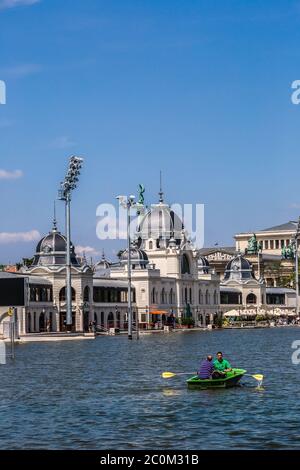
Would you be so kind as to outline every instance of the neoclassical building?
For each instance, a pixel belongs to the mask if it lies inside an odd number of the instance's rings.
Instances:
[[[136,297],[136,307],[138,311],[140,327],[145,327],[157,321],[161,322],[170,316],[180,319],[191,316],[194,320],[196,325],[203,326],[214,322],[219,312],[219,306],[220,294],[218,277],[208,265],[206,260],[200,256],[198,249],[194,247],[188,237],[181,220],[160,197],[159,204],[154,204],[146,212],[137,228],[135,239],[131,250],[132,268],[132,283],[135,289]],[[112,267],[110,273],[112,278],[127,279],[127,267],[128,253],[125,249],[120,258],[120,263]]]
[[[252,264],[248,259],[240,253],[239,253],[229,261],[226,267],[224,276],[220,285],[220,307],[222,314],[229,310],[238,308],[244,310],[250,309],[263,310],[267,311],[278,306],[282,311],[294,309],[296,304],[295,301],[296,296],[294,290],[289,288],[271,287],[267,287],[264,277],[256,278]]]
[[[191,243],[180,219],[160,197],[159,203],[152,205],[150,209],[146,209],[138,227],[131,248],[132,294],[134,327],[138,323],[141,329],[161,327],[166,323],[173,323],[192,318],[196,326],[206,326],[216,321],[219,314],[220,295],[219,278],[211,268],[207,261]],[[24,279],[25,287],[24,304],[16,307],[19,333],[22,335],[49,332],[64,332],[66,320],[66,237],[58,229],[54,219],[51,231],[38,242],[32,264],[28,267],[24,266],[20,272],[0,276],[0,286],[8,279]],[[104,331],[110,328],[126,329],[128,320],[127,310],[128,300],[128,250],[121,252],[119,260],[113,263],[106,260],[104,255],[96,265],[89,265],[85,258],[79,259],[72,244],[71,255],[73,332],[87,332],[92,322]],[[9,322],[8,311],[13,305],[0,307],[0,334],[4,332],[2,324]]]

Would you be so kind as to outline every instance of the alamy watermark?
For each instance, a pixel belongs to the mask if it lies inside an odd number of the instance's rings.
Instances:
[[[5,105],[6,103],[6,85],[4,81],[0,80],[0,105]]]
[[[292,353],[292,364],[295,365],[299,365],[300,363],[300,340],[294,340],[292,344],[291,348],[296,350]]]
[[[129,209],[130,219],[129,230],[132,238],[139,237],[143,239],[155,239],[166,238],[185,241],[189,241],[198,248],[204,247],[204,204],[182,204],[176,203],[169,207],[165,205],[155,204],[147,208],[138,205],[134,206]],[[118,239],[127,240],[127,209],[121,206],[117,207],[110,203],[102,203],[97,207],[96,212],[97,221],[96,232],[98,239],[103,240],[114,240]]]

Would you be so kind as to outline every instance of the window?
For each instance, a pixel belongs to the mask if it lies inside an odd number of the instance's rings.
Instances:
[[[171,288],[169,296],[169,304],[173,304],[174,297],[174,293],[172,288]]]
[[[207,289],[205,296],[205,302],[208,306],[210,303],[210,295]]]
[[[273,250],[274,248],[274,241],[272,240],[270,240],[270,249]]]
[[[189,300],[191,304],[193,303],[192,294],[192,288],[190,288],[189,291]]]
[[[112,312],[110,312],[107,319],[107,327],[110,328],[114,328],[115,326],[114,316]]]
[[[279,249],[279,240],[276,240],[275,243],[275,248],[278,249]]]
[[[63,287],[60,291],[59,295],[59,299],[61,302],[65,302],[66,300],[66,287]],[[75,294],[75,290],[72,286],[71,290],[72,294],[72,301],[75,301],[75,297],[76,293]]]
[[[255,294],[251,293],[249,294],[248,295],[246,299],[246,303],[249,304],[255,304],[257,303],[257,299]]]
[[[265,240],[265,249],[268,250],[269,248],[269,241],[267,240]]]
[[[84,290],[83,300],[86,302],[89,302],[90,298],[90,290],[88,286],[86,286]]]
[[[155,304],[155,299],[156,297],[155,292],[155,288],[153,287],[151,294],[151,300],[152,304]]]
[[[186,305],[188,302],[188,290],[186,287],[184,292],[185,292],[184,298],[185,300]]]
[[[218,303],[218,298],[217,293],[218,292],[214,291],[214,305],[217,305]]]
[[[199,291],[199,303],[200,305],[203,304],[203,295],[201,289]]]
[[[283,249],[285,245],[285,241],[283,240],[281,240],[281,248]]]
[[[183,275],[184,274],[190,274],[190,266],[188,257],[185,253],[182,257],[181,270]]]
[[[149,241],[149,250],[152,250],[153,248],[153,242],[151,241]]]

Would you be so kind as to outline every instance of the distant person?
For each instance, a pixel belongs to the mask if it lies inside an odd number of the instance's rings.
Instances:
[[[212,373],[213,378],[221,378],[226,376],[226,372],[228,372],[232,370],[230,363],[225,358],[224,360],[222,352],[218,352],[216,358],[213,363],[214,369],[213,375]]]
[[[200,365],[200,367],[197,373],[200,379],[210,379],[214,370],[214,368],[212,360],[213,359],[212,355],[208,355],[206,359],[207,360],[202,361]]]

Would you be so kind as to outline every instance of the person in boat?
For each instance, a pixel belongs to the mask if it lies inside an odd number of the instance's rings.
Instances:
[[[198,371],[197,374],[200,379],[210,379],[214,370],[213,362],[213,358],[212,355],[208,355],[206,359],[207,360],[202,361],[201,363]]]
[[[213,379],[214,378],[221,378],[226,376],[226,373],[232,370],[231,366],[228,360],[224,359],[222,352],[218,352],[216,358],[213,363],[214,370],[212,374]]]

